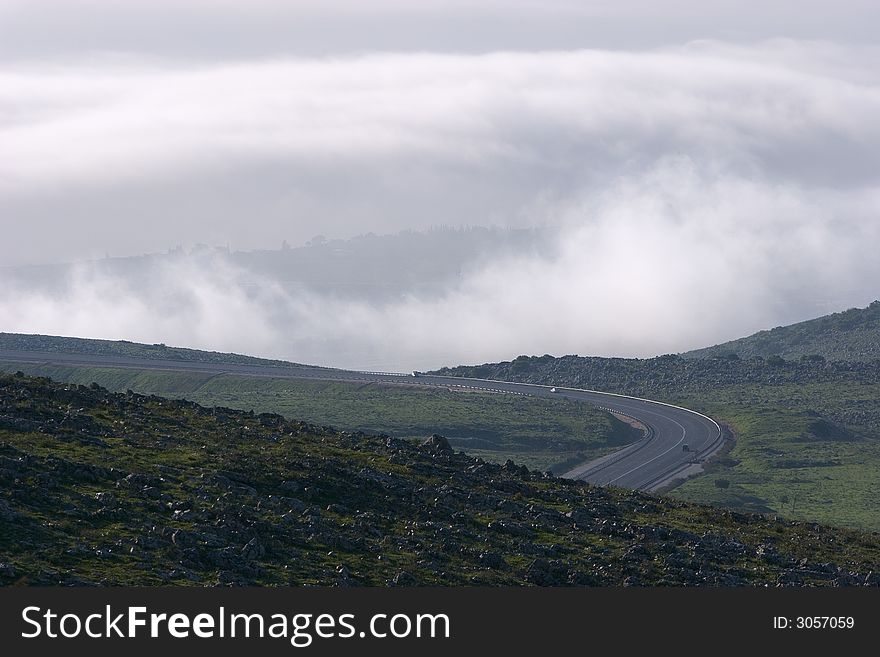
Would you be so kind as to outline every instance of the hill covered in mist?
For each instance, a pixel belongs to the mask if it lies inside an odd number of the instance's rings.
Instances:
[[[392,301],[405,295],[433,298],[459,283],[460,278],[490,261],[507,256],[530,256],[547,254],[553,249],[554,229],[521,229],[482,227],[441,227],[423,231],[407,231],[383,235],[368,233],[348,239],[329,239],[319,235],[298,247],[284,242],[279,249],[236,251],[220,246],[197,245],[191,248],[173,247],[166,252],[127,257],[112,257],[80,263],[2,268],[7,283],[37,290],[62,291],[74,277],[84,271],[94,278],[114,280],[137,288],[148,289],[164,279],[160,272],[170,266],[178,267],[228,269],[234,273],[235,283],[243,288],[274,285],[291,294],[306,293],[377,303]]]

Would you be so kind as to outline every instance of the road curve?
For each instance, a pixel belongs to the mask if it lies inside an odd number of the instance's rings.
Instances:
[[[646,490],[657,489],[690,472],[721,447],[723,441],[720,427],[714,420],[691,410],[659,402],[597,391],[458,377],[427,375],[414,376],[396,373],[353,371],[297,365],[280,366],[142,359],[88,354],[0,350],[0,362],[89,367],[103,367],[241,375],[254,377],[345,381],[454,387],[510,394],[568,398],[584,402],[637,420],[647,428],[642,439],[609,455],[576,467],[562,476],[598,484]]]

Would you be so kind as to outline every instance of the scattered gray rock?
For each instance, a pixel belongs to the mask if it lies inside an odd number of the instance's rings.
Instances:
[[[418,584],[418,580],[411,574],[405,571],[399,571],[388,584],[392,586],[413,586]]]
[[[118,501],[114,493],[107,491],[103,492],[100,492],[95,495],[95,499],[103,506],[107,508],[116,508],[118,505]]]
[[[482,552],[479,556],[480,562],[488,568],[495,570],[501,570],[509,568],[507,561],[497,552]]]
[[[424,441],[420,447],[424,451],[437,455],[452,455],[454,451],[447,439],[441,435],[437,434],[434,434]]]
[[[264,547],[257,538],[253,538],[242,548],[241,555],[243,559],[247,562],[258,560],[265,556],[265,549]]]
[[[303,487],[299,482],[291,480],[284,480],[280,486],[281,490],[290,493],[297,493],[301,491]]]

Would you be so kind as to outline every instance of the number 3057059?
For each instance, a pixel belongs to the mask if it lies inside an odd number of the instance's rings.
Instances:
[[[796,617],[794,625],[796,629],[852,629],[855,623],[853,617],[837,616],[807,616],[805,617]]]

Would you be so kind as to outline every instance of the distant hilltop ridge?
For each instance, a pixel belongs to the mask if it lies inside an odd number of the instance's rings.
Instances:
[[[831,361],[871,361],[880,359],[880,301],[876,300],[865,308],[861,309],[856,308],[787,326],[761,331],[750,336],[709,347],[695,350],[682,354],[685,358],[705,358],[734,355],[743,358],[779,356],[787,360],[821,358]]]
[[[235,364],[284,367],[298,364],[285,361],[254,357],[233,353],[210,351],[168,346],[162,343],[146,344],[122,340],[111,340],[30,334],[8,333],[0,332],[0,350],[17,351],[25,351],[133,358],[143,360],[170,360],[199,363],[230,363]]]
[[[649,358],[611,358],[569,355],[559,357],[522,355],[510,361],[440,368],[435,374],[514,381],[535,384],[564,385],[660,399],[672,391],[696,391],[710,387],[750,384],[771,385],[817,383],[880,383],[880,300],[863,309],[853,309],[788,326],[760,332],[745,338],[682,354],[670,354]]]
[[[665,368],[676,359],[766,359],[781,358],[791,362],[820,363],[824,361],[856,364],[842,366],[849,371],[859,363],[873,363],[880,360],[880,301],[875,301],[863,309],[852,309],[787,326],[761,331],[750,336],[709,347],[686,352],[678,356],[666,355],[651,359],[636,359],[566,356],[558,359],[548,355],[537,357],[521,356],[511,363],[515,373],[521,374],[537,365],[544,366],[554,362],[565,363],[572,361],[601,366],[604,379],[608,369],[635,368],[640,371],[658,362]],[[109,340],[0,332],[0,350],[49,352],[123,357],[154,360],[175,360],[191,362],[229,363],[281,367],[300,364],[281,360],[261,358],[234,353],[208,351],[157,344],[145,344],[122,340]],[[497,371],[500,364],[487,363],[479,366],[443,367],[439,372],[488,378],[507,378],[506,373]],[[826,376],[838,376],[835,372],[825,372]],[[750,378],[749,373],[741,373],[741,377]]]

